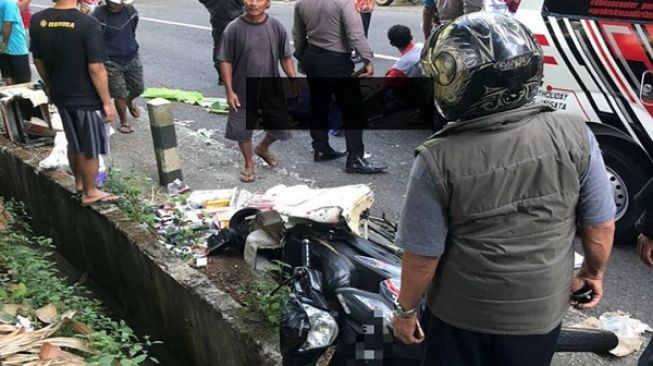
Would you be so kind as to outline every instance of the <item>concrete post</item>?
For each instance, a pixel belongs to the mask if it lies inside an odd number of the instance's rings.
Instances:
[[[172,182],[176,179],[183,179],[179,156],[177,146],[177,142],[171,103],[163,98],[156,98],[147,103],[148,112],[152,136],[153,139],[160,184],[164,186]]]

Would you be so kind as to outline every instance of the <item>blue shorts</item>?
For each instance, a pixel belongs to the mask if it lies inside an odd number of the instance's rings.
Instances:
[[[431,8],[435,8],[435,5],[434,0],[422,0],[422,5],[425,7]]]

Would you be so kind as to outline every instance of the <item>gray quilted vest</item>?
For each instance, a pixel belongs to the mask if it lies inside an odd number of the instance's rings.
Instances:
[[[572,245],[576,232],[576,207],[579,199],[580,175],[587,169],[589,162],[588,128],[579,116],[561,112],[554,112],[547,106],[536,104],[468,121],[452,123],[416,150],[425,161],[439,193],[447,216],[449,231],[444,254],[428,295],[428,304],[432,313],[448,324],[464,329],[483,333],[513,335],[546,334],[559,324],[568,308],[569,288],[572,276],[574,251]]]

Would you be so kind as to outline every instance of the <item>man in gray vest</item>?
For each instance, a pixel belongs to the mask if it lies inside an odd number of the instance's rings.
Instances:
[[[588,285],[594,293],[590,303],[575,305],[584,309],[597,305],[603,296],[602,279],[613,242],[615,205],[597,142],[581,117],[563,112],[555,112],[546,105],[531,103],[542,82],[543,52],[526,27],[509,16],[474,12],[458,18],[436,32],[434,45],[423,54],[423,68],[434,78],[434,98],[439,111],[450,123],[419,148],[410,176],[396,243],[405,250],[402,267],[401,291],[396,304],[393,322],[394,333],[404,344],[423,343],[423,365],[466,365],[537,366],[550,364],[564,314],[568,309],[571,292]],[[586,257],[580,272],[573,274],[574,253],[573,244],[578,224]],[[425,292],[428,310],[421,317],[422,333],[415,312]]]

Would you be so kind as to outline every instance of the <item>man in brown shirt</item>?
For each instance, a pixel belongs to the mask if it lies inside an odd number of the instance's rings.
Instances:
[[[295,6],[293,35],[296,50],[294,54],[299,62],[300,71],[307,75],[310,90],[312,119],[311,134],[315,162],[329,161],[345,156],[345,153],[336,151],[331,148],[328,141],[328,110],[332,95],[342,111],[347,149],[346,172],[364,174],[379,173],[385,171],[385,167],[373,165],[364,158],[364,146],[362,140],[362,130],[365,120],[362,105],[362,97],[357,78],[372,77],[374,73],[374,67],[372,63],[373,54],[365,36],[361,18],[355,7],[355,0],[299,0]],[[355,73],[354,64],[349,57],[354,49],[361,57],[364,64],[363,68]]]

